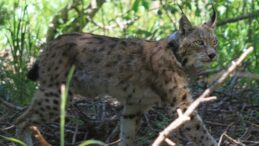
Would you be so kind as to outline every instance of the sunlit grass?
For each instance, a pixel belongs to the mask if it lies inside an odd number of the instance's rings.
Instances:
[[[61,96],[60,113],[60,144],[61,146],[65,146],[65,140],[64,142],[65,136],[65,122],[66,110],[67,98],[69,90],[69,86],[74,72],[75,70],[75,66],[71,66],[73,67],[71,68],[67,77],[66,85],[62,85],[61,88]]]
[[[25,143],[18,139],[12,137],[8,137],[0,135],[0,137],[6,140],[20,145],[21,146],[27,146]]]

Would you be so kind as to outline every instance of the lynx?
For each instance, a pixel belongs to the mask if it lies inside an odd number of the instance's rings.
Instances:
[[[79,94],[85,97],[92,97],[101,96],[107,94],[117,99],[123,106],[123,113],[121,118],[120,135],[120,141],[119,146],[133,146],[136,132],[140,121],[141,115],[156,103],[164,103],[168,105],[173,109],[179,108],[185,111],[193,100],[188,85],[188,76],[198,72],[215,58],[216,54],[217,39],[214,31],[216,20],[216,14],[214,10],[213,15],[209,21],[199,26],[193,26],[185,15],[183,14],[179,21],[179,30],[172,34],[167,38],[157,41],[129,38],[117,38],[86,33],[70,33],[62,35],[48,44],[45,48],[29,73],[28,77],[33,80],[38,80],[39,87],[29,108],[16,121],[17,128],[20,135],[26,133],[28,126],[42,123],[53,120],[59,116],[60,92],[60,86],[65,83],[68,72],[73,64],[76,67],[69,90],[69,96]],[[202,146],[216,146],[217,142],[209,133],[196,111],[191,117],[191,121],[185,124],[181,128],[195,145]]]

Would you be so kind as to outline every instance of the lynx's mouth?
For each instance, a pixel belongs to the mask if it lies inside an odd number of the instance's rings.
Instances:
[[[206,59],[208,60],[202,60],[201,62],[205,64],[209,64],[213,62],[215,60],[211,59]]]
[[[209,67],[214,60],[208,59],[204,60],[201,60],[196,62],[196,64],[193,64],[192,67],[193,68],[198,72],[204,71],[204,69],[209,68]]]
[[[214,55],[213,57],[207,56],[209,57],[204,58],[206,57],[202,58],[200,58],[200,61],[205,64],[209,64],[215,61],[216,59],[216,58]]]

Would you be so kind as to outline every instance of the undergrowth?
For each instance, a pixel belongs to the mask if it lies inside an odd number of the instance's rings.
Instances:
[[[0,59],[0,87],[4,93],[8,91],[4,96],[6,100],[12,100],[22,105],[27,104],[31,101],[31,98],[35,90],[36,85],[32,82],[27,79],[26,75],[29,67],[33,61],[33,56],[39,53],[35,43],[38,38],[36,34],[34,36],[30,28],[30,19],[27,14],[27,5],[22,10],[22,11],[20,16],[16,16],[15,13],[7,23],[8,25],[5,32],[6,32],[7,44],[10,48],[4,48],[4,50],[0,50],[3,54]]]

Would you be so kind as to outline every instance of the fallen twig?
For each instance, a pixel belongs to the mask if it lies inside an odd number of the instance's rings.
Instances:
[[[232,66],[231,64],[228,69],[215,81],[211,84],[211,86],[204,91],[187,109],[184,113],[179,109],[177,110],[178,114],[179,117],[175,120],[161,132],[160,131],[159,135],[153,143],[152,146],[160,146],[165,139],[167,139],[168,135],[175,130],[184,123],[190,119],[190,116],[199,105],[200,103],[211,100],[215,99],[215,95],[214,97],[205,98],[211,94],[217,87],[217,86],[221,84],[232,72],[236,70],[236,69],[241,63],[248,55],[250,53],[254,50],[252,49],[254,48],[250,47],[242,54],[241,55],[237,60],[232,62]]]
[[[0,103],[1,103],[7,107],[15,110],[21,111],[25,108],[23,108],[19,106],[17,106],[4,100],[5,99],[0,98]]]
[[[238,77],[242,77],[251,79],[259,81],[259,75],[254,73],[246,72],[240,72],[238,71],[234,74]]]
[[[236,146],[247,146],[245,144],[232,138],[228,135],[227,136],[226,132],[225,132],[221,135],[219,143],[221,145],[229,145],[234,144]]]
[[[41,146],[53,146],[49,144],[45,139],[36,126],[31,126],[30,128],[33,133],[35,137],[38,141]]]

